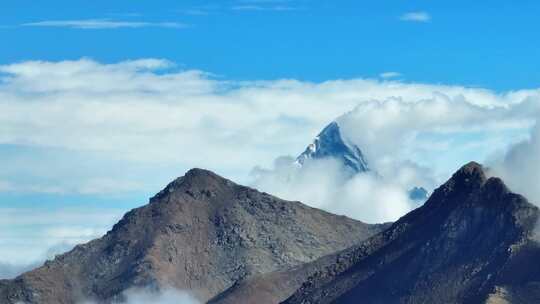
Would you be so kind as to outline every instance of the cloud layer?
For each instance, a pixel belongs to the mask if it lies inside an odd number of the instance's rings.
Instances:
[[[417,206],[408,199],[407,188],[409,183],[414,182],[412,178],[398,179],[393,177],[401,175],[399,173],[392,175],[392,179],[388,179],[373,173],[363,173],[350,178],[340,163],[334,159],[308,160],[301,169],[295,164],[293,158],[281,157],[276,160],[273,168],[269,170],[257,168],[252,172],[254,179],[254,186],[262,190],[290,200],[298,200],[318,208],[337,214],[344,215],[370,223],[377,223],[393,221]]]
[[[155,193],[168,182],[192,167],[207,168],[241,183],[251,183],[287,198],[300,198],[313,205],[368,221],[394,219],[412,207],[403,197],[404,188],[414,184],[433,186],[446,179],[451,172],[470,160],[484,162],[495,153],[504,154],[513,144],[528,139],[530,129],[538,116],[540,90],[494,92],[487,89],[368,79],[332,80],[316,83],[287,79],[267,81],[231,81],[221,76],[198,70],[183,70],[167,60],[151,58],[113,63],[102,63],[87,59],[60,62],[32,61],[0,65],[0,193],[41,193],[114,196],[129,193],[148,194]],[[272,179],[261,181],[248,176],[256,165],[274,173],[274,160],[281,155],[298,155],[322,128],[336,118],[343,128],[344,135],[362,149],[370,164],[384,179],[367,177],[340,184],[340,173],[332,173],[333,179],[317,176],[320,189],[306,186],[312,177],[295,173],[297,191]],[[15,256],[17,237],[6,237],[2,248],[14,248],[10,253],[3,251],[2,256]],[[56,242],[46,242],[25,261],[31,262]],[[81,240],[97,235],[85,233],[87,227],[79,227]],[[393,200],[379,201],[385,191],[392,194]],[[9,202],[4,202],[2,207],[24,212]],[[322,164],[323,171],[335,172],[331,164]],[[7,231],[14,236],[22,235],[11,227]],[[111,223],[103,223],[97,231],[104,231]],[[342,197],[343,201],[333,200],[333,194]],[[133,204],[145,203],[142,199]]]
[[[537,186],[540,179],[540,128],[537,124],[531,131],[530,137],[515,145],[502,157],[491,162],[494,175],[501,176],[512,190],[525,196],[533,203],[540,207],[540,187]]]
[[[484,89],[361,79],[341,80],[313,83],[290,80],[235,82],[220,79],[201,71],[176,69],[172,63],[156,58],[105,64],[86,59],[75,61],[51,62],[34,61],[0,66],[0,144],[11,149],[26,149],[23,155],[6,154],[1,162],[6,173],[0,177],[3,188],[48,189],[46,181],[53,181],[55,191],[82,192],[110,192],[115,189],[129,191],[147,183],[144,174],[155,168],[168,168],[167,178],[171,178],[194,166],[206,167],[244,183],[249,170],[256,165],[270,167],[275,156],[300,153],[327,122],[353,109],[349,114],[340,118],[349,136],[368,154],[370,163],[379,162],[384,157],[418,160],[440,160],[444,150],[446,172],[461,165],[460,155],[479,149],[480,153],[469,153],[481,158],[485,156],[482,145],[489,143],[503,150],[515,140],[526,135],[528,127],[534,122],[539,91],[525,90],[498,94]],[[36,163],[41,158],[59,167],[57,175]],[[23,178],[13,179],[14,172],[27,172],[32,176],[30,185]],[[72,170],[93,163],[111,163],[111,170],[90,165],[84,170]],[[85,175],[74,179],[72,175],[78,171]],[[25,169],[26,163],[34,163],[32,168]]]

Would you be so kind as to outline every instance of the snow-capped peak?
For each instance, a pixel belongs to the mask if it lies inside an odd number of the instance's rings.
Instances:
[[[313,143],[309,144],[303,153],[296,158],[296,163],[302,166],[309,159],[313,159],[334,158],[342,162],[346,168],[352,170],[353,175],[354,174],[368,171],[369,169],[367,162],[360,149],[356,145],[348,143],[342,137],[339,126],[336,122],[332,122],[321,131],[318,136],[315,137]]]

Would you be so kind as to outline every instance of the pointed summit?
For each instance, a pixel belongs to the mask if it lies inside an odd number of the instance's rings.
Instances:
[[[448,187],[458,188],[464,190],[469,190],[478,188],[482,186],[487,180],[486,173],[484,167],[480,164],[473,161],[463,166],[457,171],[453,175],[447,183],[444,185]]]
[[[334,158],[341,162],[348,169],[354,174],[368,171],[369,168],[364,156],[360,149],[355,145],[345,141],[341,133],[339,125],[334,121],[324,128],[314,140],[305,150],[302,154],[297,157],[296,162],[300,165],[304,165],[307,160],[312,159]]]
[[[231,188],[238,185],[231,181],[225,178],[220,176],[213,172],[208,170],[197,168],[193,168],[186,172],[184,176],[179,177],[170,183],[162,190],[153,197],[151,198],[151,202],[161,199],[167,196],[176,195],[184,195],[186,194],[194,198],[201,199],[205,197],[209,198],[210,197],[216,196],[220,193],[227,192]]]
[[[483,166],[476,162],[472,161],[463,166],[453,174],[451,178],[445,183],[433,192],[433,195],[427,200],[426,205],[439,204],[444,204],[449,201],[456,202],[462,202],[473,193],[479,191],[486,182],[487,180],[486,174]]]
[[[484,168],[482,165],[474,161],[471,161],[465,165],[460,168],[454,175],[454,177],[463,177],[467,179],[471,179],[480,181],[484,181],[486,180],[486,176]]]

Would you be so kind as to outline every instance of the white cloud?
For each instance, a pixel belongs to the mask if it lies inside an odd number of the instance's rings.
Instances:
[[[514,129],[525,130],[532,122],[532,118],[525,112],[530,109],[537,113],[537,101],[532,107],[529,103],[524,103],[510,107],[502,105],[487,106],[477,105],[459,95],[453,98],[443,95],[436,94],[432,97],[409,103],[400,98],[393,98],[364,102],[353,110],[338,118],[344,132],[349,138],[359,146],[365,148],[368,161],[375,163],[389,157],[394,158],[422,160],[414,156],[423,151],[421,146],[416,145],[423,136],[433,134],[430,142],[436,142],[446,138],[455,141],[446,147],[455,150],[462,148],[463,143],[455,142],[463,138],[471,137],[476,132],[485,132],[489,130],[494,133],[498,130],[510,130]],[[476,153],[471,153],[468,157],[475,158],[488,151],[480,151],[481,147],[476,147]],[[473,143],[479,144],[485,140],[489,140],[489,137],[467,140]],[[432,164],[433,168],[442,164]],[[427,152],[432,152],[428,145]],[[396,152],[396,146],[401,148]]]
[[[505,151],[519,139],[523,139],[538,116],[540,90],[526,90],[495,92],[486,89],[366,79],[335,80],[317,83],[285,79],[270,81],[229,81],[199,70],[178,70],[173,63],[158,59],[145,59],[106,64],[87,59],[60,62],[33,61],[0,65],[0,191],[67,193],[116,194],[144,189],[145,193],[156,192],[169,181],[192,167],[205,167],[242,183],[249,183],[248,172],[256,166],[271,168],[277,155],[300,153],[317,133],[331,121],[337,118],[346,136],[363,150],[371,165],[383,178],[366,175],[350,181],[343,181],[333,164],[314,164],[310,174],[292,172],[294,188],[282,182],[278,166],[255,185],[286,198],[300,199],[313,205],[368,221],[394,220],[412,207],[404,192],[414,185],[431,187],[448,178],[451,172],[470,160],[484,161],[495,151]],[[121,210],[109,217],[97,212],[81,211],[25,214],[22,209],[11,213],[3,209],[0,214],[0,262],[22,264],[41,260],[46,249],[61,242],[81,242],[102,234],[120,216]],[[37,230],[27,231],[30,225],[44,225]],[[316,169],[332,173],[327,176],[316,174]],[[519,178],[508,175],[511,183]],[[79,223],[98,223],[89,226]]]
[[[61,254],[70,250],[74,247],[74,244],[71,244],[64,242],[56,244],[50,247],[45,251],[41,253],[39,259],[30,262],[12,261],[5,261],[5,258],[0,259],[0,279],[12,279],[25,272],[30,271],[38,267],[42,266],[45,260],[49,260],[54,259],[55,255]]]
[[[401,16],[400,15],[400,20],[404,21],[419,22],[427,22],[431,21],[431,16],[429,13],[422,11],[416,11],[414,12],[410,12],[406,13]]]
[[[538,124],[531,130],[529,138],[512,146],[502,158],[494,160],[491,164],[494,175],[501,176],[510,188],[512,190],[525,196],[533,203],[540,207],[540,187],[537,186],[540,179],[540,128]]]
[[[310,160],[300,168],[294,162],[294,158],[288,157],[280,157],[275,160],[272,170],[266,170],[258,167],[253,170],[252,174],[254,187],[289,200],[297,200],[317,208],[370,223],[377,223],[394,221],[419,205],[408,199],[408,191],[415,186],[422,186],[428,188],[435,187],[429,169],[419,167],[411,163],[392,163],[380,164],[377,173],[373,172],[358,174],[351,178],[347,174],[338,161],[332,159]]]
[[[18,264],[13,264],[4,262],[0,262],[0,280],[3,279],[12,279],[25,272],[29,271],[38,267],[42,264],[41,263],[25,264],[22,265]]]
[[[197,304],[202,303],[189,294],[189,292],[172,288],[168,288],[163,290],[158,291],[147,289],[130,289],[124,292],[123,295],[124,299],[121,301],[114,301],[113,304],[121,304],[119,303],[129,304]],[[92,301],[84,301],[78,304],[96,304]]]
[[[159,27],[164,28],[183,28],[187,25],[177,22],[154,22],[132,21],[124,21],[105,19],[83,19],[81,20],[49,20],[26,23],[22,24],[22,26],[35,27],[57,27],[79,29],[107,29],[130,28]]]
[[[0,192],[7,192],[11,191],[15,189],[15,187],[11,182],[5,181],[0,180]]]
[[[448,174],[473,155],[479,162],[489,151],[488,143],[502,149],[527,132],[537,113],[539,90],[525,90],[497,93],[485,89],[364,79],[339,80],[314,83],[289,80],[236,82],[218,79],[207,73],[195,70],[178,70],[168,60],[148,59],[105,64],[86,59],[74,61],[51,62],[33,61],[0,66],[0,145],[26,149],[24,153],[2,154],[0,178],[4,185],[17,185],[18,189],[53,189],[59,192],[96,193],[128,192],[147,185],[146,191],[157,191],[163,184],[191,167],[205,167],[240,182],[247,182],[248,171],[255,166],[270,167],[276,156],[299,153],[324,126],[345,112],[351,111],[340,118],[347,136],[360,146],[372,164],[387,162],[398,163],[409,160],[426,167],[434,167],[437,173]]]
[[[398,72],[384,72],[379,75],[380,78],[387,79],[394,78],[402,76],[402,74]]]
[[[69,249],[74,245],[86,242],[101,236],[121,217],[123,210],[110,208],[81,207],[65,206],[61,208],[47,208],[43,206],[36,206],[32,208],[0,208],[0,264],[11,265],[13,269],[25,269],[29,265],[41,264],[45,259],[53,258],[55,254]],[[0,278],[4,275],[0,270]]]
[[[196,304],[201,302],[198,301],[186,291],[182,291],[170,288],[157,292],[153,292],[149,290],[141,290],[139,289],[129,290],[125,292],[126,300],[126,304],[146,304],[150,303],[157,304]]]
[[[189,292],[172,288],[166,288],[166,289],[157,291],[148,288],[144,289],[130,289],[122,293],[123,300],[111,302],[114,304],[118,304],[122,303],[127,304],[195,304],[200,304],[200,302],[192,296]],[[96,304],[92,301],[85,301],[79,304]]]
[[[236,5],[231,8],[232,10],[241,11],[288,11],[297,10],[298,8],[290,6],[276,5],[271,6],[253,5]]]

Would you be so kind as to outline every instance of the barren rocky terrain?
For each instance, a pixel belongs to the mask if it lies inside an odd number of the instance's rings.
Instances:
[[[79,246],[36,269],[11,280],[0,281],[0,303],[76,303],[83,300],[90,300],[102,303],[121,300],[123,291],[133,287],[152,287],[157,290],[166,286],[189,291],[202,301],[210,299],[239,282],[258,275],[288,269],[351,246],[381,231],[386,225],[370,225],[309,207],[297,202],[285,201],[250,188],[238,185],[209,171],[193,168],[183,176],[174,181],[150,200],[148,205],[130,211],[103,237]]]

